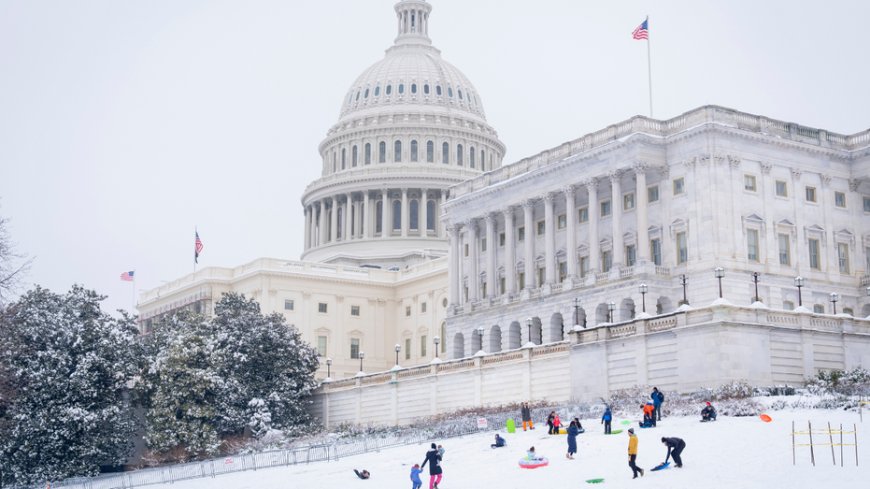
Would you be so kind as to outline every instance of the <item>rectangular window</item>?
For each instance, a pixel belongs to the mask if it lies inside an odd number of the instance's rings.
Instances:
[[[870,197],[863,197],[863,206],[864,212],[870,212]]]
[[[635,205],[634,193],[628,193],[623,196],[623,210],[626,211],[634,209]]]
[[[566,226],[566,216],[567,215],[563,214],[557,217],[557,228],[560,229],[564,229]]]
[[[539,286],[545,283],[546,276],[546,272],[545,267],[539,267],[537,270],[537,283]]]
[[[467,257],[469,256],[469,247],[468,243],[465,243],[464,246],[464,256]]]
[[[751,175],[744,175],[744,189],[753,192],[757,191],[757,181],[755,176]]]
[[[480,242],[481,244],[481,250],[482,252],[486,252],[487,248],[487,242],[486,238],[482,238]]]
[[[845,208],[846,206],[846,197],[845,193],[841,192],[835,192],[835,206],[841,208]]]
[[[499,280],[499,289],[498,293],[503,295],[506,291],[506,281],[505,277],[500,277]]]
[[[609,272],[612,266],[612,251],[602,251],[601,254],[602,268],[602,272]]]
[[[820,270],[820,243],[818,239],[809,239],[808,244],[809,261],[811,269]]]
[[[564,281],[567,276],[567,263],[565,262],[559,262],[558,266],[559,272],[559,281],[560,283]]]
[[[504,247],[506,240],[505,233],[500,233],[499,236],[499,245],[500,247]]]
[[[360,306],[356,305],[352,305],[351,308],[351,316],[360,316]]]
[[[411,350],[412,342],[411,338],[406,338],[405,341],[405,359],[408,360],[411,358]]]
[[[319,356],[323,357],[327,357],[327,336],[319,335],[317,338],[317,352]]]
[[[815,187],[806,186],[806,201],[815,203],[817,200],[816,195],[816,191]]]
[[[426,357],[427,355],[427,346],[428,344],[427,339],[427,335],[421,335],[420,338],[420,356],[422,357]]]
[[[579,261],[580,273],[581,278],[586,276],[586,275],[588,271],[589,264],[589,260],[588,256],[582,256],[584,257],[580,257]]]
[[[358,359],[360,350],[360,340],[357,338],[351,338],[350,351],[350,357],[353,359]]]
[[[789,311],[795,309],[794,303],[790,301],[783,301],[783,310]]]
[[[525,289],[525,273],[523,272],[519,272],[518,275],[518,285],[520,290]]]
[[[286,310],[290,310],[290,311],[294,310],[295,304],[294,305],[294,300],[289,299],[285,299],[284,304],[284,309]]]
[[[661,240],[657,238],[650,240],[650,255],[655,265],[661,266],[662,262],[662,255]]]
[[[600,216],[602,217],[606,217],[610,215],[611,213],[611,201],[609,200],[605,200],[600,202]]]
[[[405,315],[406,317],[410,317],[411,315],[411,306],[406,306],[405,309]]]
[[[813,307],[813,312],[817,314],[824,314],[825,310],[823,305],[817,304],[816,303]]]
[[[318,303],[318,312],[321,313],[327,313],[327,303]]]
[[[636,249],[635,245],[626,245],[625,250],[626,265],[631,266],[635,265],[636,261]]]
[[[779,261],[780,265],[790,265],[790,242],[788,234],[778,234]]]
[[[483,298],[486,298],[487,296],[487,286],[486,282],[485,282],[481,284],[481,295],[479,295]]]
[[[775,183],[776,193],[777,196],[782,197],[788,197],[787,184],[785,181],[780,181],[778,179]]]
[[[681,264],[686,263],[688,259],[687,243],[686,232],[676,232],[677,256],[677,264]]]
[[[658,185],[654,185],[656,186],[651,186],[647,188],[648,194],[648,202],[650,203],[655,202],[659,200],[659,189]]]
[[[685,189],[685,184],[684,179],[685,178],[681,177],[673,180],[673,194],[678,195],[683,194]]]
[[[759,256],[758,241],[759,237],[758,230],[752,229],[747,229],[747,257],[749,261],[759,262]]]
[[[426,302],[422,302],[421,305],[421,313],[426,313],[427,309],[427,304]]]
[[[588,221],[589,218],[588,213],[588,209],[587,207],[583,207],[578,209],[578,220],[580,223],[584,223]]]
[[[865,274],[870,274],[870,247],[865,247]]]
[[[543,235],[545,232],[546,228],[545,221],[542,220],[537,222],[537,235]]]
[[[519,227],[517,230],[518,241],[520,242],[524,241],[525,235],[525,228],[523,227]]]
[[[840,273],[846,274],[850,274],[849,251],[849,247],[847,243],[838,243],[837,246],[838,255],[839,269]]]

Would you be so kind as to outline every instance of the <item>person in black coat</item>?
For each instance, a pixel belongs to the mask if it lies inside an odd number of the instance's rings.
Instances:
[[[702,422],[715,421],[717,416],[716,410],[715,409],[710,402],[706,402],[706,405],[701,412],[702,418]]]
[[[682,467],[682,463],[681,454],[686,446],[685,441],[679,438],[673,437],[662,437],[661,439],[662,443],[666,445],[668,449],[668,451],[665,462],[666,464],[670,457],[673,457],[675,463],[678,468]]]
[[[427,451],[425,460],[421,465],[421,469],[425,467],[427,463],[429,464],[430,484],[430,488],[434,489],[438,489],[438,485],[442,479],[441,457],[436,444],[432,442],[430,451]]]

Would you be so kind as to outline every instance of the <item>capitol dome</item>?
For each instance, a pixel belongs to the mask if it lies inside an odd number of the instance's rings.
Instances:
[[[356,79],[343,99],[338,122],[329,129],[319,148],[322,159],[322,176],[307,187],[302,198],[306,221],[303,259],[322,262],[394,267],[445,255],[447,251],[446,232],[440,220],[440,206],[446,200],[449,187],[501,166],[505,148],[494,129],[487,124],[480,94],[461,71],[441,58],[441,52],[433,46],[428,34],[431,5],[422,0],[403,0],[395,5],[398,35],[382,60],[373,64]]]

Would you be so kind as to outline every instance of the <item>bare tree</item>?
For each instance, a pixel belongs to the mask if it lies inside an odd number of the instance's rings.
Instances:
[[[14,248],[14,244],[8,232],[8,220],[0,216],[0,305],[4,305],[16,291],[22,277],[30,267],[32,260],[23,255],[17,254]]]

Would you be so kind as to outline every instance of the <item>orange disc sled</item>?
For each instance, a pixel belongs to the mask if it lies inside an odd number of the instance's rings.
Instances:
[[[772,421],[772,419],[769,415],[765,414],[762,414],[759,416],[762,421],[768,423]]]

